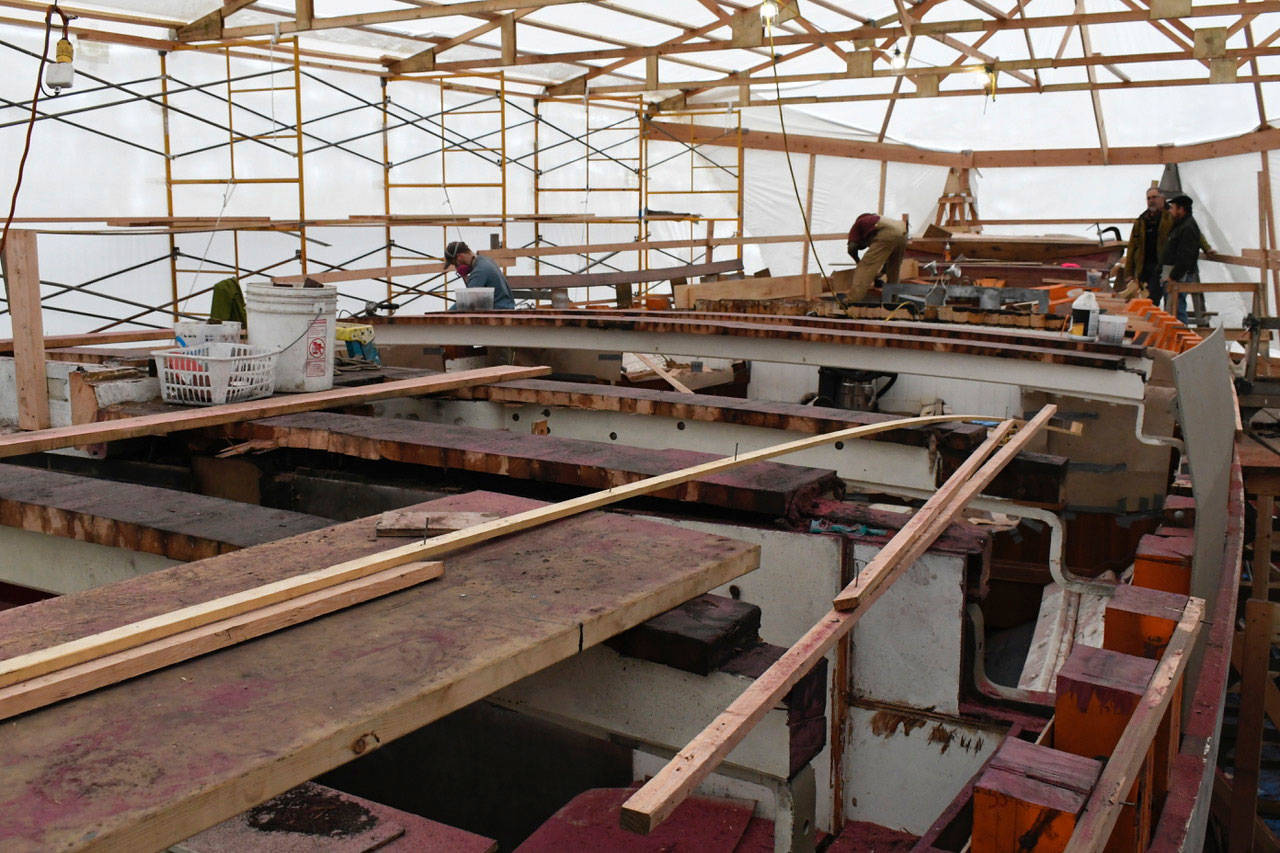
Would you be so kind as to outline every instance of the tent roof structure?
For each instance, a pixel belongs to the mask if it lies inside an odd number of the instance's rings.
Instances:
[[[874,0],[853,4],[819,0],[786,0],[774,25],[762,25],[759,4],[720,0],[485,0],[340,3],[311,0],[226,0],[222,3],[118,0],[100,5],[64,5],[80,38],[170,49],[232,45],[244,55],[269,55],[277,39],[297,34],[305,62],[377,76],[445,79],[453,86],[491,87],[501,71],[509,94],[546,99],[623,104],[665,114],[743,109],[763,121],[782,104],[809,113],[841,134],[946,149],[1096,147],[1106,156],[1111,146],[1178,144],[1245,134],[1265,125],[1280,82],[1280,2],[1194,3],[1184,0]],[[0,0],[4,23],[40,26],[45,6],[27,0]]]

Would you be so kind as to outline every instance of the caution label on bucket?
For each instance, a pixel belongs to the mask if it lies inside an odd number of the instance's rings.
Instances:
[[[306,336],[306,350],[305,377],[320,377],[326,375],[327,371],[328,347],[327,334],[327,321],[323,318],[317,318],[309,326]]]

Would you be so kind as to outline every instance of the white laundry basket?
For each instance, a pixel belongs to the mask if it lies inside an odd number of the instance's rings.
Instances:
[[[163,399],[167,402],[189,405],[217,405],[251,400],[269,396],[273,393],[276,352],[261,348],[237,343],[211,342],[196,346],[154,351]]]
[[[252,345],[280,352],[276,361],[275,388],[276,392],[305,392],[326,390],[332,387],[336,326],[337,288],[332,286],[310,287],[284,287],[260,284],[248,284],[245,293],[248,322],[248,342]]]
[[[234,321],[226,321],[219,323],[207,323],[199,321],[181,321],[174,324],[175,339],[179,339],[179,346],[190,347],[211,342],[218,342],[239,343],[241,334],[241,323]]]

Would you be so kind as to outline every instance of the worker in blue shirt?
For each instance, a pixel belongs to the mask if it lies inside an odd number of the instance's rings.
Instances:
[[[515,309],[515,302],[507,282],[501,271],[494,262],[483,256],[475,254],[463,241],[452,241],[446,247],[444,257],[445,267],[453,266],[468,288],[479,287],[489,287],[494,289],[494,309]],[[450,310],[456,310],[456,304]]]

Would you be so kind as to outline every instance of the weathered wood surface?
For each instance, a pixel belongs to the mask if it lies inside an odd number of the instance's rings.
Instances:
[[[378,459],[596,489],[604,489],[709,462],[718,455],[670,449],[658,451],[611,443],[463,427],[409,420],[314,412],[266,419],[227,427],[230,435],[240,439],[270,440],[280,446],[324,451],[368,459]],[[776,515],[792,514],[805,499],[840,490],[840,483],[834,471],[770,462],[755,462],[735,470],[712,474],[653,493],[653,497],[693,502]]]
[[[173,341],[173,333],[171,329],[158,329],[115,332],[103,332],[74,335],[48,335],[43,338],[45,349],[68,347],[95,346],[118,343],[129,343],[145,341]],[[0,354],[9,354],[13,352],[15,341],[11,339],[0,339]]]
[[[9,850],[77,849],[94,843],[128,849],[154,849],[192,834],[316,775],[756,567],[756,546],[614,515],[591,513],[468,549],[449,558],[443,579],[20,717],[4,725],[6,749],[0,759],[0,830]],[[0,614],[0,657],[13,656],[305,571],[317,564],[363,557],[386,547],[373,536],[376,518],[369,518]],[[489,493],[473,493],[419,505],[425,509],[499,512],[508,515],[534,507],[537,502]]]
[[[0,436],[0,458],[102,442],[206,427],[280,414],[360,404],[390,398],[429,394],[474,384],[546,375],[550,369],[540,367],[489,367],[382,383],[374,385],[295,394],[279,395],[266,399],[196,408],[171,406],[163,413],[39,430],[33,432]]]
[[[893,420],[896,416],[834,408],[701,394],[693,396],[671,391],[540,379],[526,379],[460,389],[441,395],[459,399],[480,399],[506,403],[520,403],[657,416],[696,421],[734,424],[815,434]],[[927,447],[934,435],[941,446],[968,452],[981,443],[987,429],[977,424],[956,423],[919,427],[906,427],[877,434],[866,439]]]
[[[7,526],[187,561],[201,559],[326,527],[331,522],[315,516],[207,496],[123,482],[118,482],[8,464],[0,465],[0,524]]]
[[[380,537],[428,537],[440,534],[462,530],[469,527],[494,521],[500,518],[498,514],[482,512],[438,512],[399,509],[386,511],[380,515],[376,525],[376,535]]]
[[[884,324],[886,329],[877,331],[818,326],[808,323],[761,321],[759,315],[745,315],[732,319],[716,319],[688,313],[634,312],[579,311],[548,311],[441,313],[422,315],[400,315],[379,321],[379,325],[415,326],[425,328],[448,326],[487,326],[517,330],[523,328],[569,328],[663,334],[671,333],[770,339],[806,343],[823,343],[874,348],[915,350],[953,354],[985,356],[1116,370],[1125,366],[1125,357],[1090,344],[1074,351],[1061,346],[1056,337],[1024,337],[1018,341],[989,341],[977,336],[952,337],[940,334],[912,334],[905,323]]]
[[[83,639],[83,656],[50,654],[68,645],[9,660],[47,661],[60,668],[47,668],[40,674],[0,687],[0,718],[7,718],[190,659],[441,577],[444,563],[437,561],[408,563],[359,578],[239,612],[225,606],[228,599],[245,598],[269,600],[259,593],[263,587],[215,600],[208,609],[237,613],[214,621],[186,620],[191,627],[177,633],[161,634],[148,642],[114,647],[98,642],[114,633],[137,634],[133,626]],[[267,586],[291,585],[294,578]],[[196,604],[187,610],[205,608],[204,604]],[[167,614],[159,621],[172,621]]]

